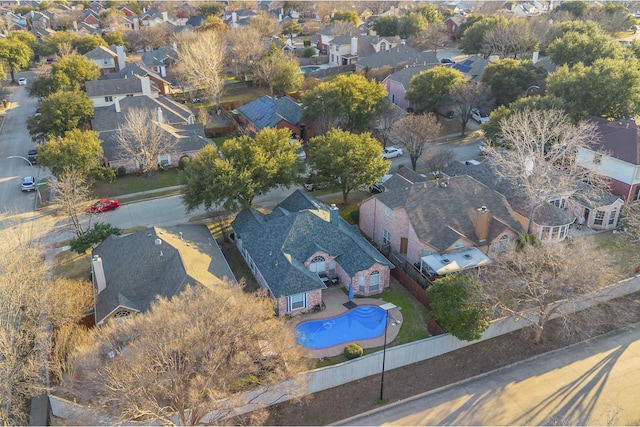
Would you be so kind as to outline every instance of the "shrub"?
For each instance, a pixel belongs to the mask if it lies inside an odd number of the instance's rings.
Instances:
[[[355,343],[354,343],[347,345],[344,350],[344,354],[346,358],[350,360],[353,359],[360,357],[363,355],[363,350],[361,346]]]
[[[188,165],[190,161],[190,158],[187,156],[183,156],[179,158],[178,169],[180,170],[184,170]]]
[[[126,175],[126,167],[122,166],[121,166],[117,168],[117,176],[121,177]]]
[[[306,47],[303,52],[303,55],[301,55],[305,58],[312,58],[315,54],[316,56],[316,50],[312,47]]]
[[[310,47],[311,45],[311,41],[309,40],[304,40],[303,42],[303,46],[306,47]]]

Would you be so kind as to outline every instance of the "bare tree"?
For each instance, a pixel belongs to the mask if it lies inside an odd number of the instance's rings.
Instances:
[[[133,108],[125,113],[123,122],[118,127],[115,136],[119,149],[123,154],[127,158],[135,160],[141,173],[148,173],[157,169],[160,155],[172,153],[176,150],[177,143],[176,139],[171,138],[170,133],[164,128],[164,124],[157,121],[156,115],[151,110]]]
[[[146,313],[108,323],[89,332],[90,344],[79,348],[69,361],[71,375],[66,376],[64,387],[74,398],[126,423],[133,422],[196,425],[204,423],[218,424],[248,402],[245,392],[256,389],[267,390],[283,381],[296,381],[307,367],[302,347],[296,344],[292,331],[284,325],[284,320],[273,316],[272,300],[258,294],[245,294],[240,286],[219,282],[196,288],[189,288],[171,300],[163,299],[156,301]]]
[[[440,134],[442,128],[437,118],[433,113],[427,114],[412,114],[395,123],[393,127],[394,139],[399,141],[406,149],[409,155],[413,170],[415,171],[417,166],[417,161],[423,153],[425,146]]]
[[[406,111],[393,103],[388,103],[375,119],[373,126],[373,133],[381,142],[384,149],[392,141],[393,133],[393,125],[400,120],[408,115]]]
[[[449,90],[448,97],[450,101],[451,108],[454,112],[455,116],[461,124],[461,136],[465,136],[466,126],[472,114],[472,109],[477,108],[481,110],[488,108],[491,104],[490,97],[491,91],[489,87],[478,83],[470,82],[454,85]]]
[[[585,240],[568,245],[561,243],[555,244],[527,243],[518,249],[513,247],[497,256],[490,268],[485,271],[481,282],[484,290],[496,309],[496,316],[511,315],[530,324],[533,329],[532,341],[536,344],[540,342],[547,323],[554,316],[560,316],[564,328],[571,333],[579,332],[585,325],[576,324],[572,308],[583,299],[593,298],[595,292],[602,289],[618,278],[611,268],[613,264],[608,254],[604,253]],[[595,325],[599,319],[590,319],[591,323]]]
[[[424,161],[426,166],[426,170],[434,175],[438,176],[443,169],[450,164],[455,160],[455,154],[452,150],[437,147],[427,152],[424,157]]]
[[[431,50],[435,54],[439,48],[445,45],[449,39],[449,37],[443,23],[429,23],[426,29],[423,30],[414,36],[410,37],[406,44],[418,48],[423,51]]]
[[[526,21],[521,19],[517,19],[509,22],[505,25],[499,25],[486,31],[483,37],[483,45],[482,50],[486,57],[492,54],[498,54],[501,58],[512,57],[516,59],[525,53],[530,52],[537,46],[538,40],[536,36],[531,32]]]
[[[176,37],[180,59],[176,66],[176,72],[182,79],[186,85],[192,88],[197,88],[203,91],[215,101],[217,108],[220,104],[220,99],[223,89],[224,68],[226,47],[224,41],[224,36],[216,32],[209,31],[205,32],[191,33],[182,32]]]
[[[47,299],[42,295],[46,289],[44,261],[42,255],[42,248],[31,242],[30,226],[18,223],[0,230],[0,296],[0,422],[4,425],[26,425],[28,421],[28,400],[40,392],[44,373],[41,368],[46,364],[46,354],[39,354],[35,349],[41,338],[40,331],[40,315]]]
[[[82,218],[84,214],[85,205],[90,198],[90,183],[87,177],[80,171],[72,167],[64,170],[57,180],[53,181],[52,186],[55,196],[55,201],[60,204],[65,215],[70,218],[76,236],[79,237],[84,234],[85,230],[82,223]]]
[[[262,55],[267,51],[269,47],[265,40],[261,38],[259,30],[256,28],[248,26],[243,26],[226,32],[227,41],[230,45],[230,52],[234,63],[236,76],[243,71],[243,67],[249,67]]]
[[[596,189],[605,187],[604,178],[595,172],[579,167],[576,162],[576,153],[598,138],[595,124],[583,121],[574,126],[563,111],[557,110],[540,111],[527,109],[513,114],[500,122],[502,143],[508,150],[488,145],[487,150],[492,167],[498,176],[507,180],[529,201],[528,233],[532,232],[534,214],[537,208],[561,194],[572,194],[581,187],[581,196],[588,200],[596,196]],[[581,180],[590,182],[593,186],[582,186]],[[595,191],[590,195],[590,188]]]
[[[262,10],[259,15],[251,17],[249,21],[249,26],[257,30],[260,34],[262,38],[270,38],[281,33],[280,26],[278,20],[269,16]]]

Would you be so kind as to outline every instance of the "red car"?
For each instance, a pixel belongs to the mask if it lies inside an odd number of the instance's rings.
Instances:
[[[86,212],[90,214],[103,212],[111,210],[115,210],[120,205],[117,199],[112,200],[110,199],[103,199],[86,208]]]

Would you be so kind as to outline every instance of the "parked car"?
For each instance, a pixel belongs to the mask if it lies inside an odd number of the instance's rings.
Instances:
[[[18,80],[18,84],[22,86],[22,85],[26,85],[27,83],[27,79],[25,78],[19,78]]]
[[[385,159],[389,159],[402,156],[403,152],[403,150],[397,147],[390,146],[392,147],[386,147],[384,150],[382,157]]]
[[[36,189],[36,182],[34,177],[32,176],[27,176],[22,178],[21,189],[23,192],[32,191]]]
[[[475,108],[471,110],[471,118],[480,124],[485,123],[489,121],[489,117],[478,109],[476,108]]]
[[[91,214],[99,213],[111,210],[114,210],[120,206],[118,199],[103,199],[90,206],[86,209],[86,213]]]
[[[387,174],[382,177],[378,182],[374,184],[369,187],[369,191],[373,194],[375,194],[380,193],[384,191],[383,184],[394,175],[390,174]]]
[[[455,60],[454,60],[450,58],[442,58],[440,62],[443,64],[454,64],[456,63]]]
[[[37,164],[37,150],[35,149],[30,149],[32,150],[28,150],[27,157],[27,158],[31,164]]]

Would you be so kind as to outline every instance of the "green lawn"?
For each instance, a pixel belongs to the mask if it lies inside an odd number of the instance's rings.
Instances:
[[[174,186],[178,185],[178,169],[171,169],[160,172],[156,172],[146,175],[140,175],[132,174],[117,178],[115,182],[111,183],[99,181],[95,182],[92,188],[93,198],[99,198],[116,197],[128,194]]]

